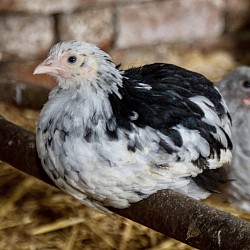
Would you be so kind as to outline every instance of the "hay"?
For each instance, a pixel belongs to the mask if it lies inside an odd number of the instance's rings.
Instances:
[[[26,175],[1,162],[0,181],[0,249],[11,250],[16,250],[59,249],[63,250],[92,249],[116,249],[120,250],[135,249],[162,250],[168,249],[185,250],[194,249],[184,244],[174,240],[152,230],[117,215],[115,218],[104,215],[86,207],[73,198],[54,188],[32,177]],[[0,113],[9,120],[29,130],[34,131],[38,112],[27,110],[21,110],[9,105],[4,104],[0,104]],[[206,201],[220,208],[236,215],[250,220],[250,215],[236,210],[218,198],[212,198]]]

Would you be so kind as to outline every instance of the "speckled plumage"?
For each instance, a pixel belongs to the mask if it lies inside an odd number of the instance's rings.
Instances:
[[[44,169],[57,186],[78,199],[83,203],[106,212],[105,206],[124,208],[162,189],[172,189],[198,199],[204,199],[213,191],[217,190],[219,183],[224,181],[220,172],[231,161],[231,126],[230,117],[224,101],[212,83],[201,75],[170,64],[158,63],[123,71],[116,67],[108,55],[93,45],[78,41],[70,41],[57,44],[51,50],[48,58],[41,65],[37,67],[34,73],[48,73],[56,77],[58,85],[51,93],[48,101],[41,112],[37,127],[37,147]],[[72,64],[67,61],[73,55],[78,60]]]
[[[232,116],[233,125],[232,128],[232,139],[234,144],[232,164],[229,169],[230,173],[229,178],[233,180],[228,183],[227,191],[230,200],[236,207],[250,212],[250,67],[245,66],[241,66],[228,74],[218,83],[218,87],[226,100]]]

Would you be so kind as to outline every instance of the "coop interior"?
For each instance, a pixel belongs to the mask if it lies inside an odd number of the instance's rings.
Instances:
[[[0,84],[29,83],[51,89],[57,84],[51,76],[33,76],[34,68],[45,59],[51,45],[58,41],[76,39],[93,43],[109,53],[116,64],[121,64],[122,69],[154,62],[164,62],[178,65],[187,69],[199,72],[215,83],[225,74],[240,65],[250,65],[250,4],[248,0],[207,0],[170,0],[128,1],[124,0],[66,1],[56,1],[7,0],[0,2]],[[0,162],[0,249],[13,250],[58,249],[62,250],[85,249],[117,249],[121,250],[136,249],[158,250],[177,249],[195,249],[187,245],[116,214],[114,217],[105,215],[83,205],[78,201],[54,187],[19,171],[5,163]],[[32,108],[18,106],[22,98],[17,90],[11,100],[4,97],[9,88],[1,88],[0,116],[34,133],[39,111]],[[238,210],[229,203],[224,193],[212,195],[204,202],[244,219],[250,220],[250,213]],[[34,101],[36,97],[29,97]]]

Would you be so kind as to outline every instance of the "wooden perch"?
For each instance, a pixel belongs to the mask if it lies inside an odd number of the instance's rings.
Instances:
[[[26,82],[22,81],[17,81],[1,80],[0,85],[0,96],[1,102],[6,102],[10,104],[14,104],[14,105],[32,109],[39,110],[43,107],[44,103],[47,101],[49,92],[50,90],[41,86]]]
[[[249,249],[250,243],[250,223],[240,219],[228,213],[216,209],[203,203],[170,190],[164,190],[152,195],[148,198],[132,205],[128,208],[122,210],[110,208],[114,212],[171,237],[197,248],[202,249]],[[0,159],[25,173],[33,176],[49,184],[54,185],[47,176],[43,170],[37,155],[35,144],[35,135],[28,131],[11,123],[0,116],[0,139],[1,143],[0,152]]]

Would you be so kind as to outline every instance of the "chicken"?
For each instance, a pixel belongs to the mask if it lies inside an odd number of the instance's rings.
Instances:
[[[229,177],[232,181],[228,183],[227,191],[230,202],[240,209],[250,212],[250,67],[245,66],[241,66],[225,76],[217,85],[226,101],[232,115],[233,124],[232,129],[232,138],[234,146],[232,164],[229,169]]]
[[[121,70],[113,62],[109,55],[92,44],[80,41],[67,41],[56,44],[52,47],[46,60],[36,67],[34,74],[50,74],[56,78],[58,86],[51,91],[48,101],[42,109],[37,126],[36,140],[38,153],[45,171],[58,187],[78,199],[84,204],[105,212],[109,206],[121,209],[128,207],[133,203],[137,202],[160,190],[171,189],[197,199],[204,199],[212,192],[217,192],[220,184],[225,181],[223,173],[225,167],[231,162],[231,122],[227,107],[219,92],[210,81],[201,75],[170,64],[156,63],[126,70]]]

